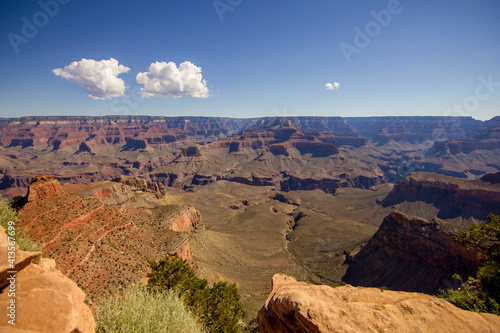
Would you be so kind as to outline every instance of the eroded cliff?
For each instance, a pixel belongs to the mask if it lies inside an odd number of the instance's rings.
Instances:
[[[411,217],[396,211],[385,217],[378,230],[369,241],[352,259],[343,280],[351,285],[370,287],[383,287],[394,290],[423,292],[432,294],[437,292],[439,288],[452,287],[452,275],[457,273],[465,277],[473,275],[478,267],[475,253],[467,250],[452,239],[452,235],[456,233],[457,229],[454,225],[436,220],[430,221],[416,217]]]
[[[393,205],[405,207],[405,211],[414,210],[411,214],[416,214],[428,218],[435,214],[438,218],[445,219],[459,219],[459,222],[464,224],[471,221],[471,219],[480,220],[485,220],[490,213],[496,214],[500,214],[500,183],[486,181],[489,179],[494,179],[494,176],[486,176],[482,179],[474,180],[468,180],[460,178],[424,172],[419,172],[411,174],[398,183],[387,197],[382,204],[387,207]],[[434,207],[430,214],[426,214],[425,204],[430,205]]]

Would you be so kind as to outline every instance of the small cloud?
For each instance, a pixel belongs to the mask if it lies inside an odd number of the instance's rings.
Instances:
[[[89,94],[88,97],[94,99],[110,99],[124,95],[125,91],[125,82],[117,77],[119,74],[129,72],[129,68],[119,64],[117,60],[112,58],[108,60],[94,61],[96,60],[82,58],[80,61],[76,61],[65,67],[54,69],[53,73],[57,76],[64,78],[70,82],[79,84]]]
[[[148,98],[154,96],[160,96],[168,98],[175,98],[187,96],[198,98],[209,98],[209,91],[207,87],[206,81],[202,79],[201,68],[186,60],[178,66],[173,62],[159,62],[151,63],[148,72],[137,73],[136,82],[145,86],[137,93],[141,97]]]
[[[332,83],[334,84],[330,83],[326,83],[325,86],[326,90],[334,90],[339,88],[340,86],[341,85],[337,82]]]

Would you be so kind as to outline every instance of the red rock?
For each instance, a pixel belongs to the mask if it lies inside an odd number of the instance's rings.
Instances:
[[[422,294],[382,290],[374,288],[353,287],[349,285],[335,288],[322,285],[312,285],[302,282],[297,282],[294,278],[281,274],[276,274],[273,278],[273,289],[265,304],[259,312],[257,320],[262,333],[311,332],[317,333],[330,332],[448,332],[460,333],[479,332],[498,332],[500,328],[500,317],[492,314],[481,314],[467,311],[457,308],[445,300]]]
[[[7,235],[5,234],[4,229],[0,227],[0,289],[8,285],[10,283],[7,279],[10,275],[9,271],[20,271],[30,264],[31,260],[41,255],[41,252],[28,252],[19,250],[17,243],[13,246],[11,245]],[[11,257],[11,254],[14,254],[14,267],[11,267],[12,264],[7,260]]]
[[[0,230],[0,266],[2,270],[0,283],[3,287],[9,284],[16,288],[5,287],[0,293],[0,331],[16,333],[29,332],[44,332],[51,333],[72,332],[91,333],[95,332],[95,322],[89,307],[84,303],[85,295],[75,283],[55,269],[55,261],[48,259],[42,259],[39,265],[30,263],[32,258],[41,254],[16,250],[16,257],[20,263],[16,266],[15,283],[10,282],[2,269],[8,265],[7,258],[7,238],[2,227]],[[15,299],[15,326],[10,325],[7,319],[11,309],[6,308],[12,303],[11,299]],[[15,298],[10,295],[13,291],[15,294]],[[12,273],[5,272],[10,277]]]
[[[444,288],[447,280],[452,281],[452,275],[457,273],[465,277],[474,275],[478,266],[475,253],[467,250],[452,239],[450,230],[453,226],[444,222],[430,221],[415,217],[411,217],[399,212],[393,212],[384,219],[377,231],[367,244],[354,257],[343,279],[347,283],[358,286],[373,287],[386,287],[393,290],[414,291],[429,293],[436,293],[439,288]]]
[[[50,197],[54,195],[59,192],[62,188],[58,180],[54,179],[52,175],[42,175],[40,176],[36,176],[32,183],[29,185],[28,190],[27,198],[28,202],[32,202]]]

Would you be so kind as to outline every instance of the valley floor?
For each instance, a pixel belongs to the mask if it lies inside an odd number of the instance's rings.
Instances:
[[[209,185],[195,187],[189,191],[180,191],[175,195],[179,200],[191,203],[201,212],[206,230],[195,234],[191,242],[191,250],[199,268],[198,274],[212,282],[225,280],[238,285],[248,319],[254,318],[271,291],[271,278],[276,273],[284,273],[300,279],[316,283],[324,283],[335,286],[342,284],[341,279],[347,267],[344,263],[347,253],[355,253],[376,231],[383,218],[391,210],[377,205],[377,200],[383,199],[393,187],[389,184],[380,185],[368,190],[360,189],[341,189],[333,196],[320,190],[308,191],[276,192],[270,187],[257,187],[231,182],[219,181]]]

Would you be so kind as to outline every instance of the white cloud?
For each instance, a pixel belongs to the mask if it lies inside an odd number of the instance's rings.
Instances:
[[[84,90],[88,92],[88,97],[94,99],[109,99],[123,95],[125,92],[125,82],[117,77],[119,74],[129,72],[129,68],[119,64],[117,60],[111,58],[108,60],[94,61],[96,60],[82,58],[79,62],[75,61],[63,68],[59,68],[52,70],[55,75],[66,79],[70,82],[79,84]]]
[[[332,83],[334,84],[330,83],[326,83],[325,86],[326,90],[334,90],[339,88],[340,86],[341,85],[337,82]]]
[[[136,82],[145,86],[138,91],[139,96],[147,98],[154,96],[160,96],[170,98],[174,98],[188,96],[199,98],[209,98],[209,92],[205,80],[202,79],[201,68],[186,60],[178,66],[173,62],[159,62],[151,63],[148,72],[137,73]]]

